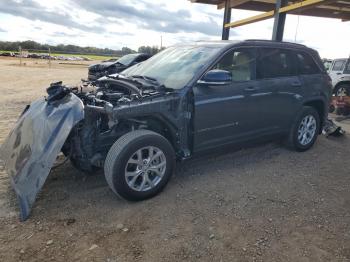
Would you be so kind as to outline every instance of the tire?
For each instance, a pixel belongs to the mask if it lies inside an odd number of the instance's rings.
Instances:
[[[346,96],[350,96],[350,84],[348,84],[342,83],[344,84],[340,84],[335,88],[333,93],[337,96],[343,95],[345,94]]]
[[[141,201],[153,197],[162,191],[168,182],[173,172],[175,165],[175,153],[172,146],[167,139],[155,132],[147,130],[137,130],[128,133],[119,138],[111,147],[107,155],[104,166],[105,177],[108,184],[114,193],[127,200],[134,201]],[[139,174],[130,176],[127,174]],[[154,156],[154,160],[150,161]]]
[[[320,129],[320,117],[318,112],[312,107],[308,106],[304,106],[298,114],[293,124],[287,139],[287,145],[290,149],[301,152],[305,151],[311,148],[315,142],[319,133]],[[299,136],[303,130],[309,130],[305,136]],[[307,128],[303,123],[309,123],[311,127]],[[307,129],[303,129],[302,125],[303,126]],[[310,122],[306,121],[310,119]],[[313,123],[313,125],[310,124]]]

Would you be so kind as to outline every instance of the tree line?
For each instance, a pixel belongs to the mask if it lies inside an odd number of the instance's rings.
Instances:
[[[116,50],[107,48],[87,47],[83,47],[74,45],[65,45],[61,44],[57,45],[42,44],[31,40],[25,41],[18,41],[12,42],[4,41],[0,41],[0,50],[13,51],[15,52],[19,50],[20,47],[25,50],[35,52],[35,50],[43,52],[48,52],[49,50],[54,53],[82,54],[100,55],[121,56],[132,53],[140,52],[145,53],[152,55],[158,53],[161,49],[155,46],[143,46],[139,47],[137,51],[126,47],[121,48],[120,50]]]

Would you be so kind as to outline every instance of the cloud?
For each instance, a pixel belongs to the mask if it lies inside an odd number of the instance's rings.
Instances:
[[[0,33],[3,32],[8,32],[6,30],[0,27]]]
[[[136,23],[139,27],[160,32],[171,33],[197,33],[199,32],[206,35],[216,36],[220,35],[221,29],[220,25],[212,18],[206,15],[207,20],[201,21],[197,21],[193,20],[190,11],[183,9],[172,11],[167,9],[165,5],[148,1],[140,0],[133,4],[133,2],[126,3],[125,1],[118,1],[102,0],[98,1],[94,0],[77,0],[73,2],[78,5],[78,7],[87,11],[98,14],[104,17],[112,17],[124,21],[130,21],[130,23]]]
[[[60,13],[49,10],[37,3],[32,0],[24,0],[20,2],[12,0],[2,0],[0,7],[0,13],[10,14],[11,15],[26,18],[32,20],[38,20],[44,22],[52,23],[57,25],[61,25],[66,27],[78,29],[84,31],[96,33],[101,32],[105,32],[104,27],[100,26],[87,26],[74,21],[73,17],[68,13]]]

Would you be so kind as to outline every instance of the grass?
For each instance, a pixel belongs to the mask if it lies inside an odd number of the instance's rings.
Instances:
[[[73,57],[71,56],[79,57],[83,57],[88,58],[92,60],[107,60],[113,58],[117,58],[117,56],[98,55],[82,54],[75,54],[57,53],[51,53],[52,56],[60,56]],[[49,52],[42,52],[44,51],[37,52],[33,51],[28,53],[33,53],[38,54],[43,53],[47,54]],[[16,51],[12,51],[0,50],[0,53],[9,52],[14,52]]]

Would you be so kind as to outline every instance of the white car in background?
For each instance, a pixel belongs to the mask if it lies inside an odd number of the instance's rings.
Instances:
[[[333,88],[333,93],[337,95],[345,94],[350,96],[350,58],[345,58],[343,59],[337,59],[333,60],[332,65],[330,66],[329,73],[330,78],[331,76]]]

